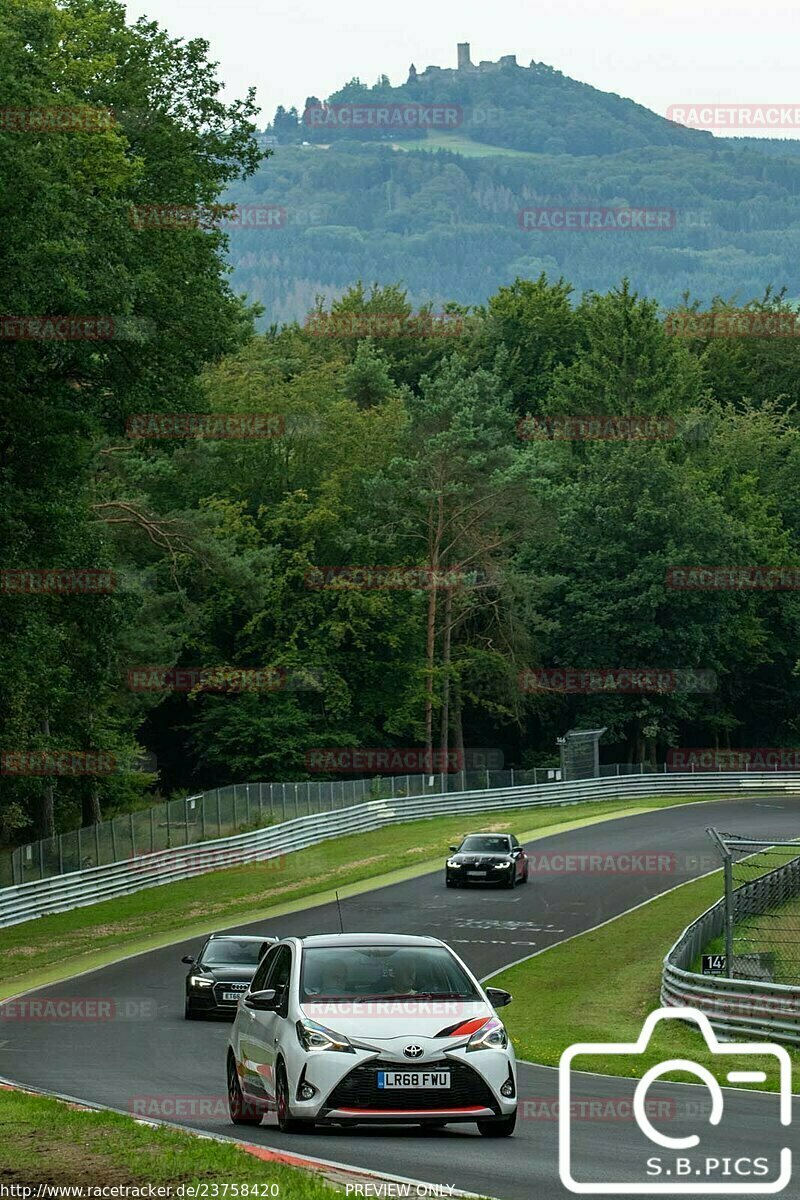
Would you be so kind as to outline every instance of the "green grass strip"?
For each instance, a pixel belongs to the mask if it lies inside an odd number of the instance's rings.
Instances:
[[[251,1191],[238,1190],[238,1196],[278,1197],[282,1200],[333,1200],[334,1190],[313,1173],[256,1158],[234,1145],[200,1138],[173,1129],[147,1127],[116,1113],[86,1110],[46,1097],[5,1090],[0,1091],[0,1178],[5,1186],[34,1187],[45,1184],[88,1187],[123,1186],[144,1188],[170,1185],[229,1184],[228,1196],[235,1195],[231,1184],[250,1185]],[[233,1134],[235,1129],[221,1117],[220,1133]]]

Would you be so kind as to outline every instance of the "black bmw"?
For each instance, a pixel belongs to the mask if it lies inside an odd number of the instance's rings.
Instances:
[[[496,883],[511,889],[519,882],[527,883],[530,865],[526,854],[514,835],[481,832],[468,834],[458,846],[451,846],[452,855],[448,859],[446,865],[446,886],[450,888],[470,883]]]
[[[208,939],[197,957],[186,955],[181,960],[191,966],[186,978],[185,1019],[197,1019],[204,1015],[225,1013],[234,1014],[240,997],[247,991],[251,980],[263,955],[277,939],[272,937],[224,934],[213,934]]]

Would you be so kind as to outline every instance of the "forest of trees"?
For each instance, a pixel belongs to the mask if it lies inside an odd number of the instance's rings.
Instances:
[[[747,307],[758,318],[748,335],[669,319],[669,308],[617,273],[614,286],[584,293],[533,260],[480,303],[460,304],[457,288],[426,318],[388,247],[378,286],[349,279],[338,298],[307,302],[316,319],[255,330],[259,313],[229,287],[225,236],[215,223],[136,229],[131,206],[180,205],[209,210],[240,176],[266,187],[279,155],[259,164],[253,97],[223,105],[203,42],[177,43],[148,21],[128,27],[115,0],[11,0],[0,21],[8,93],[16,106],[93,105],[120,114],[108,128],[0,138],[0,168],[14,183],[1,217],[5,313],[111,318],[116,333],[103,341],[5,337],[0,352],[0,531],[3,572],[109,571],[116,584],[100,592],[52,594],[3,586],[0,598],[0,749],[4,752],[104,751],[117,768],[94,776],[0,773],[0,844],[48,834],[172,792],[241,781],[309,778],[307,755],[317,747],[495,747],[511,766],[552,762],[556,737],[572,726],[607,726],[603,753],[608,761],[662,760],[671,746],[792,746],[798,738],[798,590],[679,590],[666,583],[671,566],[800,566],[800,430],[796,415],[800,354],[797,336],[763,336],[768,316],[795,311],[759,268]],[[520,674],[532,668],[630,668],[713,672],[713,688],[577,695],[526,689]],[[659,420],[659,437],[562,438],[555,418],[601,416]],[[422,567],[419,587],[364,587],[345,572],[370,567]],[[447,179],[468,166],[397,154],[393,161],[441,186],[442,213],[451,210]],[[480,291],[489,278],[455,231],[447,257]],[[314,278],[322,278],[337,238],[316,227],[305,249]],[[187,414],[223,414],[240,429],[199,433]],[[416,234],[396,197],[397,244],[414,245]],[[170,686],[171,668],[204,669],[189,691]],[[305,181],[306,205],[327,202],[310,174]],[[482,164],[485,186],[503,190],[502,172]],[[326,567],[347,569],[333,586],[319,586]],[[789,172],[783,161],[760,159],[764,171]],[[373,159],[364,154],[363,178],[377,181]],[[185,436],[175,436],[175,413],[187,417]],[[435,278],[431,248],[419,252]]]
[[[796,140],[721,137],[678,126],[630,100],[592,88],[540,63],[528,68],[511,65],[479,73],[424,73],[414,83],[392,88],[384,77],[371,87],[355,79],[328,98],[325,105],[453,105],[458,127],[422,135],[414,128],[386,131],[311,124],[303,117],[323,103],[312,95],[297,107],[280,107],[267,131],[278,143],[273,156],[249,181],[232,185],[229,198],[242,203],[271,203],[285,209],[285,225],[272,231],[233,229],[231,251],[235,287],[265,305],[261,325],[302,319],[317,294],[339,296],[356,279],[401,281],[414,305],[477,304],[518,276],[536,278],[541,271],[570,279],[577,290],[607,290],[625,274],[639,291],[665,305],[678,304],[687,288],[706,305],[718,294],[743,302],[772,281],[800,300],[794,268],[800,252],[800,171]],[[559,206],[656,207],[674,212],[670,227],[646,232],[558,233],[520,228],[519,214],[528,207]]]

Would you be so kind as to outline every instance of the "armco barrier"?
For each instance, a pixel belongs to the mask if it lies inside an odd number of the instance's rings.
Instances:
[[[744,789],[772,795],[800,795],[800,773],[726,774],[657,774],[443,794],[369,801],[343,810],[305,816],[255,831],[144,855],[105,866],[86,869],[0,890],[0,927],[110,899],[146,888],[196,876],[222,867],[275,858],[342,835],[369,831],[392,824],[452,813],[464,814],[501,809],[560,806],[612,799],[632,800],[660,795],[741,795]]]
[[[696,958],[706,950],[711,942],[723,934],[725,926],[724,899],[704,913],[686,929],[667,955],[663,965],[661,1006],[687,1006],[705,1012],[715,1030],[723,1039],[785,1041],[800,1045],[800,987],[755,980],[700,975],[690,969]],[[743,911],[749,916],[769,911],[777,894],[785,898],[788,888],[800,896],[800,856],[737,889],[736,896],[745,902]]]

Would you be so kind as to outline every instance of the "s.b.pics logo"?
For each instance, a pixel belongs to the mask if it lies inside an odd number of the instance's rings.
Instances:
[[[636,1043],[578,1043],[563,1053],[559,1068],[559,1163],[561,1182],[572,1193],[588,1195],[760,1195],[781,1193],[792,1178],[792,1154],[784,1128],[791,1123],[791,1061],[786,1048],[770,1043],[719,1042],[706,1015],[692,1008],[666,1008],[649,1015]],[[630,1139],[615,1142],[612,1155],[604,1162],[602,1148],[584,1123],[575,1122],[572,1110],[573,1071],[591,1071],[592,1063],[601,1072],[609,1057],[626,1056],[633,1060],[621,1075],[638,1075],[636,1059],[646,1054],[661,1022],[694,1022],[708,1044],[703,1063],[686,1058],[668,1058],[647,1069],[636,1084],[632,1102],[635,1121]],[[670,1120],[668,1131],[653,1115],[652,1095],[668,1090],[672,1096],[691,1096],[695,1099],[683,1121]],[[776,1091],[755,1095],[753,1090],[773,1079]],[[606,1081],[595,1076],[590,1084],[601,1091]],[[585,1075],[580,1090],[585,1093],[588,1082]]]

